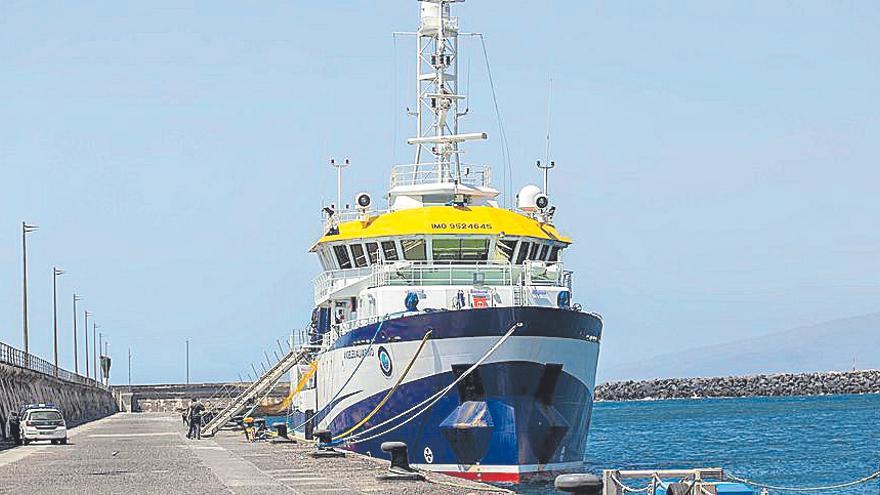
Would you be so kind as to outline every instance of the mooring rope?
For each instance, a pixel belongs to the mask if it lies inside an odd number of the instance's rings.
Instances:
[[[300,424],[292,428],[292,431],[295,431],[307,424],[331,405],[332,405],[352,379],[365,360],[370,351],[384,324],[387,320],[389,316],[402,313],[403,312],[397,312],[395,313],[388,313],[384,315],[361,358],[352,372],[347,379],[332,398],[320,409]]]
[[[420,355],[428,339],[432,333],[432,330],[428,330],[424,336],[417,350],[399,378],[393,386],[380,402],[362,419],[356,424],[344,432],[332,438],[335,441],[348,436],[353,432],[359,428],[375,415],[385,404],[399,387],[410,371],[419,355]]]
[[[647,493],[650,489],[652,485],[649,485],[642,488],[638,489],[633,488],[625,484],[614,474],[612,474],[611,479],[623,492],[636,493]]]
[[[815,492],[837,490],[862,484],[880,478],[880,470],[865,477],[849,482],[833,485],[829,485],[813,487],[783,487],[760,483],[744,478],[738,477],[727,472],[725,477],[730,480],[759,488],[771,490],[791,492]]]
[[[482,364],[492,354],[511,336],[516,329],[523,326],[523,323],[517,322],[474,364],[455,380],[446,387],[433,395],[403,412],[353,436],[363,435],[375,430],[416,410],[423,406],[423,408],[399,424],[377,434],[364,438],[359,438],[346,442],[347,445],[353,445],[372,440],[392,432],[404,426],[428,410],[459,383]]]
[[[309,368],[303,375],[295,387],[282,402],[276,405],[263,408],[272,413],[279,413],[286,409],[289,409],[290,406],[294,397],[300,393],[317,370],[317,361],[312,361],[309,366]]]

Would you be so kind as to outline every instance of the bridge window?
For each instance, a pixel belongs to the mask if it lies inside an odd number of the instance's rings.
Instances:
[[[379,248],[378,243],[374,242],[366,242],[366,247],[369,258],[371,264],[375,264],[379,263]]]
[[[410,261],[422,261],[426,260],[426,244],[424,239],[410,239],[408,240],[402,240],[401,243],[404,259]]]
[[[539,260],[546,260],[550,246],[548,244],[544,244],[541,249],[541,252],[539,256]]]
[[[400,259],[398,254],[397,247],[394,241],[382,241],[381,244],[384,257],[386,261],[396,261]]]
[[[520,243],[519,252],[518,250],[515,264],[522,264],[525,260],[530,249],[531,243],[524,241]]]
[[[321,248],[316,252],[318,252],[320,261],[322,266],[326,270],[330,270],[334,269],[334,264],[332,255],[329,249]]]
[[[486,261],[488,257],[489,239],[461,239],[461,261]]]
[[[548,261],[552,262],[556,262],[559,261],[559,255],[561,248],[560,246],[553,246],[550,250]]]
[[[489,239],[437,238],[432,239],[432,247],[433,261],[439,262],[480,261],[486,261],[488,257],[488,253]]]
[[[498,261],[509,262],[513,260],[513,258],[517,243],[517,241],[513,240],[499,240],[496,244],[495,260]]]
[[[340,269],[348,269],[352,268],[351,260],[347,249],[345,245],[337,245],[333,247],[337,260]]]
[[[368,263],[364,249],[361,244],[352,244],[351,249],[355,264],[358,267],[366,267]]]
[[[541,248],[541,244],[539,243],[533,243],[531,246],[529,253],[529,260],[534,260],[538,259],[538,256]]]

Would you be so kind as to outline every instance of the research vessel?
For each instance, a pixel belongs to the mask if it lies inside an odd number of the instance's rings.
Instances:
[[[312,350],[310,363],[297,365],[291,376],[292,400],[287,421],[298,435],[310,436],[318,429],[331,431],[333,447],[375,456],[384,455],[379,448],[384,441],[402,441],[408,445],[410,462],[419,468],[482,481],[517,483],[531,476],[581,468],[590,421],[603,320],[573,301],[572,272],[565,266],[573,242],[553,225],[554,206],[539,186],[523,186],[510,209],[502,206],[489,166],[465,163],[461,154],[465,142],[488,139],[484,132],[464,132],[458,127],[464,112],[458,81],[459,20],[450,13],[455,0],[420,1],[417,60],[416,135],[406,141],[414,148],[414,162],[392,167],[386,208],[378,209],[369,193],[358,194],[348,209],[338,202],[323,208],[323,233],[312,248],[323,270],[314,281],[314,310],[305,346]]]

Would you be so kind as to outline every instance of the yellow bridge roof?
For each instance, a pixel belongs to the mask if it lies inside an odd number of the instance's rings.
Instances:
[[[372,217],[365,221],[357,220],[340,223],[339,234],[323,236],[317,244],[344,240],[396,236],[403,236],[425,234],[452,234],[497,235],[522,236],[571,243],[570,239],[559,234],[553,225],[541,223],[527,216],[505,209],[487,206],[431,206],[400,210]]]

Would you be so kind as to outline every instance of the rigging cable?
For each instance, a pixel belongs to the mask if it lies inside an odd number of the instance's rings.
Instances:
[[[392,150],[392,164],[396,163],[397,134],[398,130],[397,99],[398,84],[397,71],[397,37],[396,33],[392,33],[393,42],[392,53],[392,63],[393,67],[392,76]]]
[[[496,91],[489,61],[487,48],[484,37],[480,32],[478,34],[481,44],[488,77],[492,94],[492,99],[498,124],[502,147],[502,155],[504,175],[503,175],[505,203],[509,206],[510,197],[512,194],[512,171],[510,163],[510,156],[509,147],[497,99]]]
[[[546,145],[545,148],[545,166],[549,166],[550,162],[551,143],[552,103],[552,84],[553,80],[551,76],[548,85],[547,119]],[[550,194],[546,191],[542,191],[546,194]]]
[[[357,435],[362,435],[375,430],[410,413],[423,406],[423,408],[399,424],[384,431],[365,438],[357,438],[351,441],[346,442],[347,445],[353,445],[372,440],[392,432],[404,426],[431,408],[437,402],[441,399],[453,388],[475,370],[505,342],[513,333],[518,328],[524,325],[522,322],[517,322],[475,363],[456,379],[446,387],[418,404],[397,415],[362,432]]]

